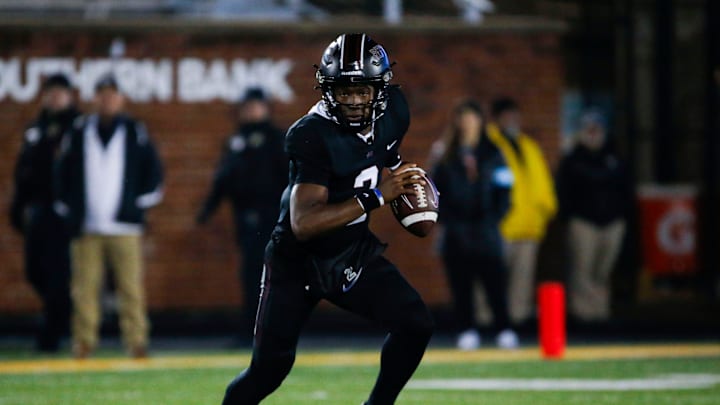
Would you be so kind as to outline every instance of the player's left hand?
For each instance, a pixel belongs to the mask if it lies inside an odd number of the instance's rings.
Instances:
[[[425,181],[417,174],[425,174],[424,170],[414,163],[404,163],[395,170],[390,172],[389,175],[385,176],[378,187],[385,201],[392,201],[402,194],[411,193],[417,193],[411,185],[416,184],[425,185]]]

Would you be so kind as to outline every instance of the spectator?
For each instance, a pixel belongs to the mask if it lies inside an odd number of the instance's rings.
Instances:
[[[499,98],[493,102],[491,109],[496,122],[487,126],[488,137],[501,151],[513,175],[514,181],[510,197],[510,209],[501,224],[501,231],[506,241],[506,257],[509,269],[509,305],[511,321],[517,324],[526,323],[534,314],[533,295],[537,253],[539,244],[544,236],[548,222],[555,214],[557,205],[553,182],[544,157],[538,145],[532,138],[521,131],[521,117],[518,105],[514,100],[507,98]]]
[[[444,232],[441,250],[455,305],[455,310],[462,332],[457,339],[457,347],[462,350],[474,350],[480,346],[481,341],[476,322],[473,294],[473,282],[477,279],[482,281],[492,310],[495,327],[498,332],[495,342],[502,348],[515,348],[518,344],[518,337],[510,327],[507,294],[507,273],[503,256],[503,246],[499,225],[509,206],[509,191],[512,184],[512,175],[497,147],[488,140],[484,130],[484,118],[480,106],[471,99],[460,104],[455,110],[447,136],[439,142],[445,146],[432,148],[445,151],[433,172],[433,178],[442,196],[440,218]]]
[[[14,228],[24,235],[24,253],[26,277],[41,299],[43,319],[36,338],[36,350],[47,352],[57,352],[61,337],[67,333],[71,309],[70,290],[70,275],[69,236],[61,231],[61,220],[52,208],[54,195],[52,171],[55,159],[63,134],[68,130],[79,113],[75,107],[71,83],[64,74],[55,74],[48,77],[42,87],[41,110],[36,120],[28,125],[20,154],[17,161],[14,175],[15,189],[11,206],[11,222]]]
[[[569,312],[580,321],[606,321],[610,314],[610,298],[609,277],[620,250],[626,226],[625,217],[632,203],[633,189],[625,166],[608,143],[604,117],[597,110],[590,110],[581,117],[581,126],[576,145],[569,154],[562,159],[558,170],[557,183],[561,217],[568,221],[568,241],[571,263],[569,278]]]
[[[283,150],[284,133],[272,124],[269,101],[262,90],[258,88],[249,88],[237,109],[237,131],[229,137],[221,160],[216,171],[209,194],[197,218],[199,224],[205,223],[218,207],[222,199],[226,197],[230,200],[233,209],[236,240],[243,260],[238,271],[243,287],[243,321],[239,339],[240,346],[250,346],[252,342],[252,334],[260,287],[260,280],[263,268],[264,246],[278,218],[280,197],[287,184],[288,161]]]
[[[146,209],[159,203],[162,197],[162,168],[157,154],[144,126],[124,113],[125,100],[113,76],[105,76],[98,81],[95,88],[96,113],[77,120],[71,133],[65,138],[62,153],[56,172],[59,198],[55,208],[65,219],[72,239],[71,252],[73,266],[72,295],[74,306],[72,326],[74,355],[80,359],[90,355],[97,345],[100,320],[99,298],[105,262],[111,266],[118,295],[120,326],[124,342],[131,356],[137,358],[146,357],[149,340],[142,267],[141,237]]]

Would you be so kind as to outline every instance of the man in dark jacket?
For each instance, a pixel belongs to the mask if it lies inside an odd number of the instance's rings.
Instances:
[[[41,299],[43,308],[43,323],[38,332],[36,346],[39,351],[54,352],[58,350],[61,336],[67,332],[70,313],[70,294],[69,290],[70,276],[69,237],[63,232],[60,219],[52,208],[54,193],[52,181],[52,169],[62,136],[70,128],[78,113],[75,109],[71,84],[67,77],[61,74],[55,74],[48,77],[43,85],[42,100],[42,109],[37,119],[28,125],[15,170],[15,191],[11,205],[11,223],[25,238],[24,254],[26,277]]]
[[[96,113],[77,119],[72,130],[64,140],[56,174],[58,193],[55,209],[65,220],[72,238],[71,250],[73,267],[72,294],[74,309],[72,325],[74,355],[79,358],[87,357],[97,345],[100,322],[99,296],[105,262],[110,265],[118,293],[120,325],[124,342],[132,357],[145,357],[148,343],[148,326],[144,295],[141,244],[145,210],[159,203],[162,197],[162,168],[156,150],[143,125],[123,113],[125,100],[113,76],[105,76],[97,83],[95,97]]]
[[[582,321],[605,321],[610,316],[610,304],[609,277],[619,253],[625,230],[626,215],[632,204],[633,193],[632,184],[624,164],[608,145],[604,118],[598,111],[592,110],[582,116],[578,143],[570,153],[561,160],[557,177],[557,183],[561,216],[568,221],[568,240],[571,263],[568,292],[570,313]]]
[[[201,224],[206,222],[218,207],[223,198],[228,198],[233,207],[236,242],[243,258],[239,271],[241,282],[243,286],[243,324],[239,335],[241,345],[250,345],[252,341],[252,333],[257,306],[263,265],[264,247],[279,215],[279,199],[287,183],[288,160],[283,150],[284,132],[275,127],[271,121],[270,106],[264,92],[258,88],[249,88],[238,106],[237,113],[238,124],[236,132],[229,137],[213,180],[211,189],[196,221]]]

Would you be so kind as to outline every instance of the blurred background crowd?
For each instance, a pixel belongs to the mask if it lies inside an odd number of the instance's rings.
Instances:
[[[231,334],[245,347],[249,342],[265,243],[277,215],[278,199],[288,176],[281,142],[286,129],[318,99],[313,68],[326,44],[343,32],[365,32],[382,44],[395,62],[395,78],[407,96],[413,121],[402,148],[403,158],[425,166],[441,192],[440,224],[429,238],[418,239],[402,231],[386,209],[374,215],[372,227],[389,246],[388,255],[429,303],[443,332],[451,333],[460,349],[480,348],[486,333],[501,347],[512,348],[535,335],[535,287],[544,280],[565,282],[571,335],[598,336],[712,335],[720,332],[720,215],[720,3],[710,0],[461,0],[451,1],[219,0],[0,0],[0,183],[5,191],[0,208],[6,215],[0,226],[0,335],[35,335],[38,350],[57,351],[71,330],[75,356],[90,356],[102,332],[115,333],[118,326],[130,356],[145,357],[151,334]],[[310,328],[336,331],[355,323],[327,305],[315,316]]]

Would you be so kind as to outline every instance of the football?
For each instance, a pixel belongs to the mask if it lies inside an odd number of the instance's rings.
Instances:
[[[415,184],[413,186],[416,190],[418,194],[402,194],[390,203],[394,215],[401,225],[411,233],[419,237],[426,237],[431,231],[438,218],[439,204],[439,193],[434,184],[426,174],[422,171],[418,171],[417,176],[423,178],[426,183],[425,185]]]

